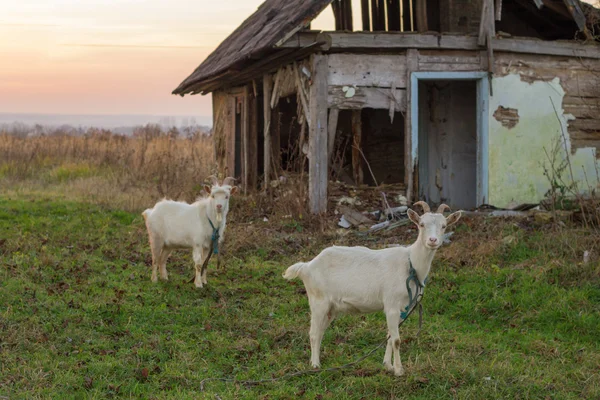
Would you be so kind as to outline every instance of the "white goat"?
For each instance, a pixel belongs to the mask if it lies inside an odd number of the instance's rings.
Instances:
[[[417,292],[417,283],[423,288],[437,249],[442,245],[444,231],[448,226],[457,222],[461,216],[461,211],[456,212],[445,218],[442,213],[448,206],[444,204],[440,205],[436,213],[431,213],[428,205],[424,202],[419,202],[414,205],[421,205],[424,211],[422,217],[409,208],[408,216],[417,225],[419,232],[416,242],[410,246],[373,250],[363,247],[343,247],[335,246],[325,249],[309,263],[300,262],[290,266],[282,276],[288,280],[300,277],[305,285],[311,312],[310,340],[311,346],[311,365],[316,368],[320,367],[320,345],[325,330],[336,316],[343,313],[369,313],[383,310],[386,316],[389,335],[384,360],[384,366],[398,377],[404,373],[399,352],[399,325],[402,312],[409,311],[408,306],[414,307],[415,301],[411,305],[407,286],[409,282],[413,293]],[[411,275],[411,264],[416,274],[416,279],[409,279]],[[392,365],[392,350],[394,359]]]
[[[229,197],[236,192],[236,187],[231,185],[233,178],[226,178],[221,185],[216,177],[211,177],[212,187],[208,185],[204,186],[205,191],[210,195],[191,204],[168,200],[163,200],[157,203],[154,208],[145,210],[142,214],[146,222],[152,254],[152,282],[158,282],[157,272],[160,266],[160,275],[162,280],[168,280],[166,265],[167,258],[174,249],[192,248],[195,267],[195,287],[202,288],[207,282],[206,269],[202,272],[202,266],[211,249],[211,242],[215,247],[223,242],[226,223],[226,219],[229,207]],[[212,243],[217,236],[218,231],[218,243]]]

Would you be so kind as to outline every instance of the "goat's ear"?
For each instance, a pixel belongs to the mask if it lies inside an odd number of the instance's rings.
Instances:
[[[410,220],[417,225],[421,224],[420,223],[420,217],[418,214],[418,213],[411,209],[407,209],[407,214]]]
[[[205,192],[210,195],[212,190],[212,187],[209,185],[204,185],[204,187],[203,187]]]
[[[447,226],[449,226],[454,224],[461,218],[462,214],[462,211],[457,211],[457,212],[450,214],[447,218],[446,216]]]
[[[237,190],[237,186],[233,186],[230,191],[230,195],[231,195],[235,194]]]

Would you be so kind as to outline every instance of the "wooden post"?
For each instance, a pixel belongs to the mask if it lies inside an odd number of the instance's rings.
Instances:
[[[337,127],[337,123],[339,114],[339,109],[335,108],[331,108],[329,111],[328,128],[328,159],[331,164],[332,159],[335,141]]]
[[[369,0],[361,0],[361,9],[362,23],[362,27],[363,31],[370,31],[371,29],[369,10]]]
[[[411,73],[418,70],[418,50],[414,49],[409,49],[407,52],[407,79],[406,102],[407,106],[405,116],[405,184],[407,188],[406,196],[409,202],[413,202],[416,191],[418,194],[418,186],[415,190],[415,183],[413,178],[416,178],[414,174],[417,166],[412,162],[412,122],[411,117],[412,107],[418,107],[418,105],[411,102],[412,91],[418,91],[418,87],[412,87]]]
[[[242,180],[243,190],[246,195],[249,183],[249,88],[247,84],[243,90],[241,117],[241,131],[242,149],[241,153],[242,171]]]
[[[362,110],[353,110],[351,120],[353,137],[352,152],[352,157],[353,175],[355,182],[357,186],[363,183],[362,154],[361,155],[362,147],[362,120],[361,116]]]
[[[334,16],[335,28],[336,32],[337,31],[343,30],[343,21],[342,10],[342,6],[339,0],[333,0],[331,4]]]
[[[270,179],[271,151],[271,109],[270,105],[272,84],[272,80],[270,74],[265,74],[263,77],[263,98],[264,120],[264,190],[267,191],[269,187]]]
[[[344,26],[344,30],[353,31],[353,21],[352,4],[351,0],[342,0],[345,2],[344,9],[345,19]]]
[[[400,0],[387,0],[387,11],[388,31],[401,31],[400,14]]]
[[[411,22],[411,6],[412,0],[402,0],[402,30],[405,32],[412,31]]]
[[[309,193],[310,211],[315,214],[326,212],[327,206],[328,167],[327,156],[327,131],[328,85],[327,76],[328,72],[327,57],[322,54],[314,54],[311,59],[312,69],[312,83],[309,97],[311,122],[309,132]]]
[[[416,0],[416,23],[418,32],[424,32],[428,31],[427,9],[427,5],[426,0]]]
[[[248,150],[248,163],[249,167],[248,182],[252,190],[256,190],[257,186],[258,161],[257,157],[258,153],[258,111],[257,92],[254,84],[254,89],[248,99],[249,105],[247,109],[249,113],[248,119],[249,121]]]
[[[379,25],[378,18],[379,14],[378,9],[378,0],[371,0],[371,13],[372,27],[372,31],[379,31],[381,30]]]
[[[385,0],[377,0],[378,6],[377,5],[378,17],[378,23],[379,31],[386,31],[386,21],[385,4]]]

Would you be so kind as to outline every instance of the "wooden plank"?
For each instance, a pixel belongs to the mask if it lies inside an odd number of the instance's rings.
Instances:
[[[424,32],[428,31],[427,10],[427,5],[426,0],[416,0],[416,19],[417,31]]]
[[[320,54],[314,54],[311,59],[312,69],[312,84],[310,88],[309,102],[311,121],[309,133],[309,199],[310,211],[315,214],[326,212],[327,204],[328,166],[327,154],[328,150],[327,143],[327,135],[328,131],[327,124],[327,104],[328,76],[327,72],[328,68],[327,56]]]
[[[334,107],[340,109],[360,109],[364,108],[383,109],[389,109],[391,99],[395,99],[395,110],[406,111],[406,89],[396,89],[393,96],[390,88],[360,87],[356,87],[353,97],[346,97],[346,93],[343,86],[329,85],[328,103],[329,107]]]
[[[402,30],[405,32],[409,32],[413,30],[412,25],[411,11],[410,11],[412,6],[411,5],[413,0],[401,0],[402,2]]]
[[[450,72],[473,71],[487,71],[487,69],[483,69],[480,63],[476,64],[454,64],[432,63],[419,63],[419,71],[440,72]]]
[[[226,171],[224,171],[226,176],[232,176],[238,178],[235,174],[235,148],[236,124],[236,120],[237,100],[235,95],[229,94],[227,102],[230,110],[229,119],[229,125],[230,129],[225,132],[229,135],[226,139],[227,146],[226,147]]]
[[[351,119],[352,129],[352,135],[353,139],[352,148],[352,161],[353,175],[354,181],[356,185],[361,185],[363,182],[363,174],[362,163],[363,161],[361,152],[362,150],[362,125],[361,110],[353,110]]]
[[[377,0],[378,5],[377,8],[378,14],[377,14],[379,31],[386,31],[386,15],[385,4],[385,0]]]
[[[338,118],[339,114],[339,108],[330,108],[329,112],[328,127],[328,159],[331,163],[333,153],[336,136]]]
[[[377,56],[361,54],[331,54],[329,57],[329,64],[328,79],[330,85],[353,85],[364,86],[391,87],[394,82],[398,88],[406,87],[406,76],[405,55],[377,55]]]
[[[369,0],[361,0],[361,7],[362,27],[363,31],[369,31],[371,30],[369,5]]]
[[[407,70],[406,68],[407,83],[408,81],[406,95],[407,111],[405,114],[405,160],[405,184],[407,188],[406,196],[409,202],[413,202],[415,195],[414,191],[415,183],[413,177],[415,177],[416,166],[413,164],[412,155],[412,107],[417,107],[417,104],[411,104],[411,94],[413,90],[418,90],[418,87],[412,88],[411,73],[419,70],[419,52],[413,49],[407,50],[406,58]]]
[[[270,102],[272,86],[272,80],[271,75],[265,74],[263,77],[263,90],[264,134],[264,183],[263,188],[266,192],[269,187],[270,177],[271,155],[271,111]]]
[[[586,18],[584,13],[579,3],[579,0],[563,0],[569,12],[572,16],[578,27],[582,32],[586,30]]]
[[[496,21],[501,21],[502,9],[502,1],[504,0],[495,0],[495,10],[494,12]]]
[[[333,0],[331,4],[332,9],[334,17],[335,26],[335,30],[338,31],[343,30],[343,21],[342,10],[340,2],[340,0]]]
[[[387,11],[388,31],[401,31],[400,8],[400,0],[387,0]]]
[[[487,36],[487,30],[489,29],[488,20],[488,14],[489,0],[483,0],[483,4],[482,7],[480,20],[479,31],[477,42],[478,46],[484,47]]]
[[[352,32],[353,30],[353,19],[352,4],[351,0],[343,0],[344,8],[344,30],[345,30]]]
[[[310,114],[308,102],[308,96],[305,89],[298,65],[294,62],[293,67],[295,78],[296,89],[301,101],[301,105],[303,110],[306,122],[310,125]]]

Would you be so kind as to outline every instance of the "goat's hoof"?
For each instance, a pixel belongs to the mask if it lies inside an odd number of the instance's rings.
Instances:
[[[402,367],[398,369],[394,369],[394,375],[398,377],[404,375],[404,370]]]
[[[165,281],[168,281],[168,279],[169,281],[168,276],[161,276],[161,279]]]
[[[312,368],[316,369],[320,369],[321,367],[320,363],[311,363]]]
[[[151,280],[153,283],[157,283],[158,282],[158,278],[156,276],[152,276]]]
[[[196,288],[199,289],[203,288],[203,284],[201,283],[195,283],[197,282],[194,283]]]
[[[384,365],[385,369],[389,372],[395,372],[393,365],[390,363],[386,363],[388,362],[384,363]]]

